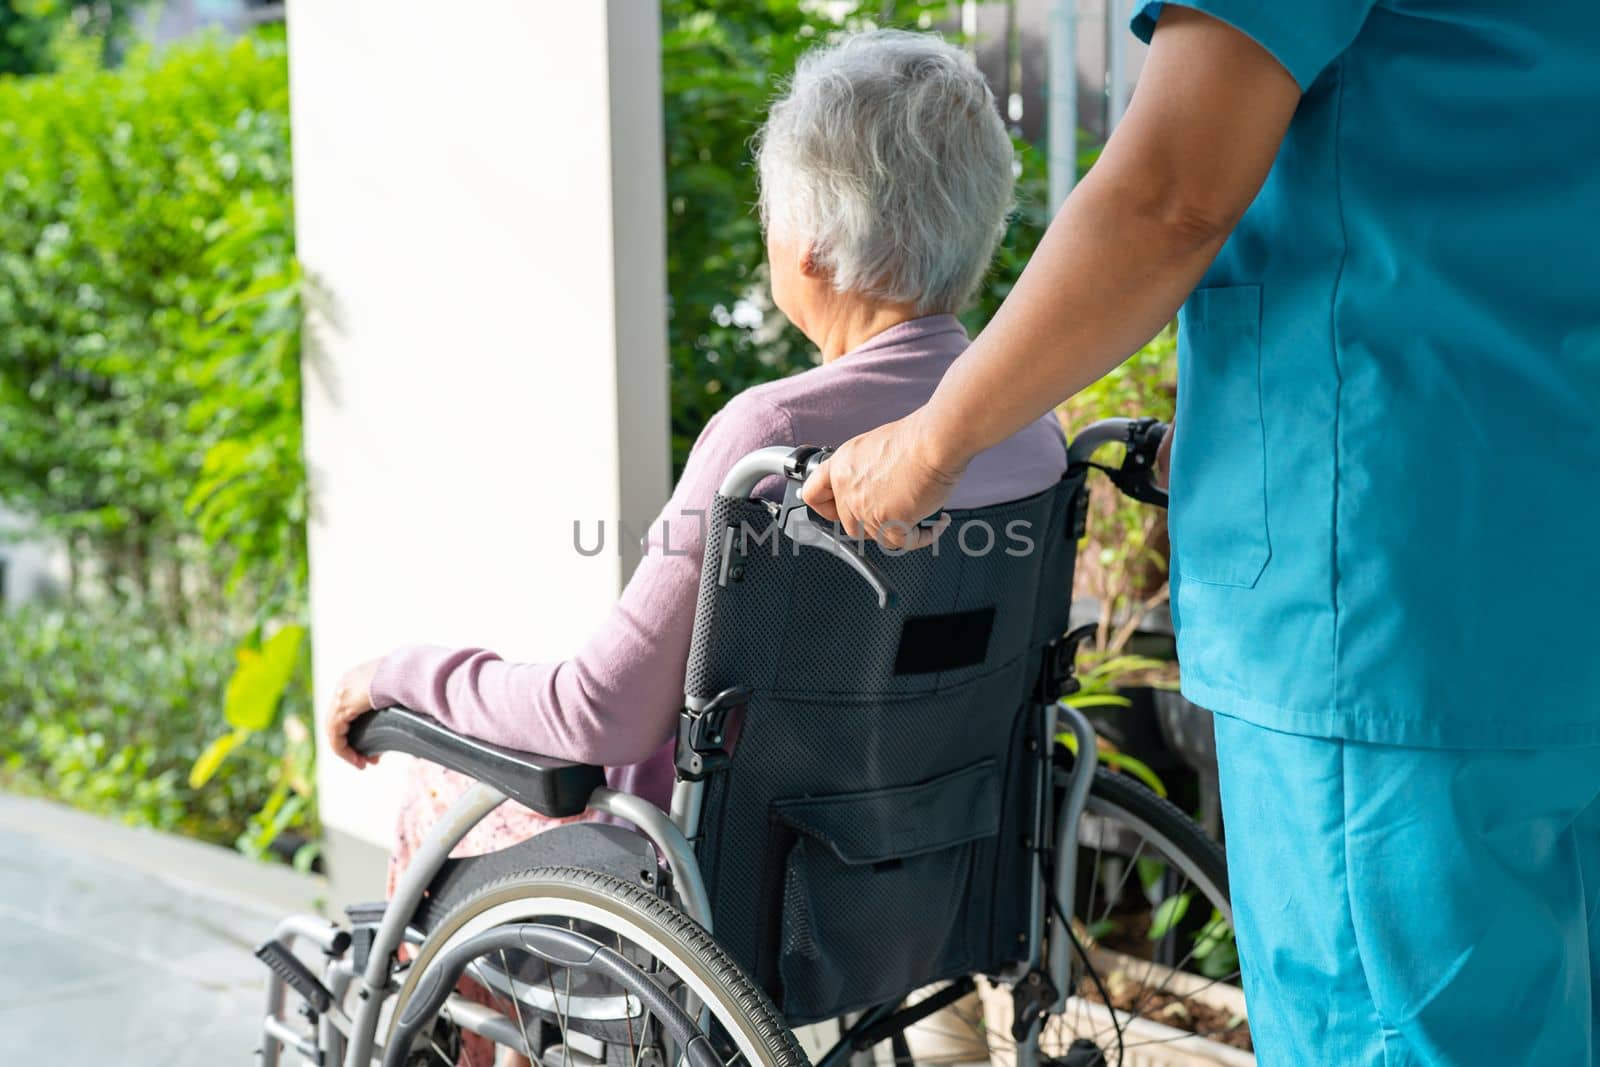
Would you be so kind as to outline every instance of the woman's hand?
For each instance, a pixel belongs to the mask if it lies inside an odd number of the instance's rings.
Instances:
[[[852,538],[869,536],[885,546],[897,549],[918,549],[934,542],[949,522],[945,517],[931,528],[919,528],[918,523],[940,511],[959,480],[967,464],[935,459],[931,441],[921,424],[921,411],[849,440],[826,461],[806,484],[803,495],[806,503],[826,519],[839,523]]]
[[[359,665],[346,672],[335,685],[332,707],[327,724],[327,737],[333,753],[359,770],[378,762],[378,758],[365,756],[351,748],[348,738],[349,726],[357,718],[374,708],[370,694],[370,687],[380,661],[375,659]]]

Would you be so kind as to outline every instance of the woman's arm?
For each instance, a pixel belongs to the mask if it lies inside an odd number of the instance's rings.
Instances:
[[[737,459],[762,446],[788,442],[793,433],[786,414],[762,400],[738,397],[707,424],[666,507],[650,528],[643,559],[602,627],[573,659],[541,663],[511,663],[484,649],[405,645],[376,662],[355,669],[338,684],[327,732],[333,752],[359,768],[370,762],[348,747],[349,722],[374,707],[401,706],[433,716],[457,732],[513,748],[586,763],[623,767],[647,758],[672,736],[683,699],[683,687],[701,570],[705,516],[719,482]]]
[[[1115,367],[1164,326],[1193,289],[1264,182],[1301,95],[1297,83],[1276,59],[1243,33],[1207,15],[1171,4],[1164,9],[1129,110],[1098,161],[1059,212],[1011,294],[921,411],[849,442],[828,461],[805,495],[812,506],[856,535],[864,532],[891,544],[918,544],[908,525],[937,512],[972,457],[1005,438]]]

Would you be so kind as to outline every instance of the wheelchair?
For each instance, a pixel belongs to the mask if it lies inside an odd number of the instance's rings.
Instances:
[[[1097,765],[1097,735],[1085,714],[1058,699],[1074,690],[1074,651],[1091,626],[1068,632],[1072,581],[1092,468],[1107,472],[1125,494],[1164,505],[1150,475],[1164,426],[1151,419],[1097,422],[1071,443],[1068,471],[1054,488],[1022,500],[954,513],[937,548],[907,554],[841,539],[803,506],[799,489],[827,452],[814,448],[757,450],[733,467],[713,503],[677,741],[671,812],[607,787],[603,770],[479,742],[403,708],[376,710],[353,724],[351,744],[363,753],[409,752],[477,780],[435,826],[387,903],[348,908],[348,924],[288,917],[256,954],[273,970],[258,1062],[275,1067],[287,1052],[311,1064],[353,1067],[482,1063],[490,1045],[549,1067],[796,1067],[811,1063],[795,1032],[837,1034],[815,1057],[816,1067],[880,1060],[1120,1066],[1137,1062],[1122,1033],[1141,1005],[1116,1002],[1105,986],[1113,968],[1168,976],[1151,1003],[1205,983],[1191,963],[1231,920],[1222,852],[1186,815],[1131,778]],[[596,813],[485,856],[447,858],[469,829],[508,798],[551,817]],[[1120,467],[1095,464],[1095,450],[1113,441],[1125,447]],[[778,483],[782,502],[754,493]]]

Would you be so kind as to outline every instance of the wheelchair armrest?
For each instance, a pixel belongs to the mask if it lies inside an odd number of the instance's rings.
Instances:
[[[413,755],[491,785],[514,800],[543,815],[562,818],[583,813],[594,790],[605,785],[604,769],[503,747],[456,733],[433,718],[399,706],[370,712],[351,722],[348,736],[351,747],[368,756],[392,750]]]

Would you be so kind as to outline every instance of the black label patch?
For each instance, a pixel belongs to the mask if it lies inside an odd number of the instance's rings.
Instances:
[[[981,664],[986,656],[995,618],[995,608],[990,606],[961,612],[910,617],[904,621],[894,667],[895,675],[911,675],[959,669]]]

